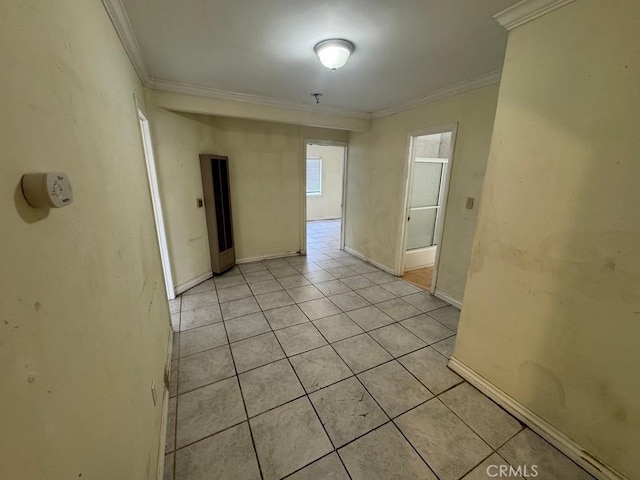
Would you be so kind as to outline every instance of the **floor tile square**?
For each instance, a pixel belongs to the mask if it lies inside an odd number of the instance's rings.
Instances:
[[[240,270],[243,274],[250,273],[258,271],[262,271],[267,270],[267,267],[261,262],[253,262],[251,263],[241,264],[238,266]]]
[[[375,340],[393,356],[397,357],[411,352],[417,350],[426,346],[426,344],[413,334],[398,323],[395,323],[369,332],[369,335]]]
[[[230,287],[218,290],[218,298],[220,303],[222,303],[240,299],[252,296],[253,294],[248,285],[244,284],[238,286]]]
[[[199,293],[195,293],[188,295],[183,295],[182,300],[181,308],[183,311],[188,310],[192,310],[210,305],[214,305],[218,303],[218,298],[215,290],[208,291]]]
[[[197,353],[226,344],[227,340],[226,332],[223,323],[215,323],[217,324],[208,325],[182,332],[180,335],[180,358],[185,356]]]
[[[299,306],[309,319],[313,320],[341,313],[340,309],[334,305],[331,301],[325,298],[322,298],[299,304]]]
[[[272,329],[276,330],[307,322],[310,321],[309,320],[299,307],[295,305],[291,305],[267,311],[265,315]]]
[[[254,297],[249,297],[247,298],[227,302],[221,305],[222,316],[224,320],[228,320],[239,317],[254,313],[259,312],[260,308]]]
[[[360,308],[370,305],[368,301],[356,293],[357,292],[350,291],[345,293],[340,294],[329,297],[330,300],[343,311],[346,312]]]
[[[178,393],[183,393],[218,381],[235,375],[235,370],[229,347],[225,345],[180,359]]]
[[[174,398],[177,394],[178,388],[178,360],[171,360],[171,368],[169,388],[169,396]]]
[[[335,279],[337,280],[332,280],[315,284],[318,290],[320,290],[323,294],[327,296],[339,294],[351,291],[351,289],[346,285],[339,280]]]
[[[386,272],[380,271],[375,272],[363,274],[364,278],[365,277],[374,283],[378,285],[395,281],[399,278]]]
[[[164,465],[163,480],[174,480],[174,475],[173,477],[174,469],[174,452],[165,455]]]
[[[358,291],[356,292],[371,303],[375,304],[396,298],[395,296],[386,290],[381,287],[377,285],[371,286],[356,290]]]
[[[356,272],[348,267],[344,266],[340,266],[342,267],[330,268],[325,270],[328,272],[336,278],[338,279],[351,276],[357,275],[357,272]]]
[[[267,280],[250,283],[248,284],[254,295],[257,295],[266,293],[270,293],[283,290],[282,286],[276,279],[270,279],[272,280]]]
[[[173,332],[178,332],[180,329],[180,315],[182,315],[178,312],[179,313],[174,313],[170,314],[171,318],[171,323]]]
[[[287,356],[291,356],[328,344],[324,338],[311,322],[305,322],[305,323],[276,331],[275,334],[279,341]]]
[[[273,332],[264,334],[253,337],[231,344],[231,348],[238,373],[240,373],[286,357]]]
[[[290,265],[286,262],[285,258],[271,258],[273,259],[268,259],[263,261],[262,263],[270,270],[277,268],[280,268],[289,266]]]
[[[303,276],[296,271],[296,274],[289,276],[278,278],[278,282],[286,289],[290,289],[303,286],[310,285],[310,282]]]
[[[295,287],[287,291],[296,303],[299,303],[315,299],[323,298],[324,296],[321,291],[312,285],[305,285],[307,286]]]
[[[322,267],[313,262],[308,262],[308,263],[300,265],[294,267],[297,271],[301,273],[305,276],[308,276],[305,274],[313,272],[323,271]]]
[[[447,305],[446,302],[428,293],[424,292],[415,293],[405,296],[403,296],[403,300],[422,311],[422,312],[426,312],[440,308]]]
[[[247,410],[250,417],[257,415],[303,395],[305,392],[288,360],[284,359],[241,374],[239,378]]]
[[[465,382],[440,395],[440,400],[446,405],[494,449],[498,448],[522,429],[521,424],[514,418],[468,383]]]
[[[498,468],[501,466],[509,466],[509,464],[497,454],[494,453],[483,462],[462,478],[462,480],[489,480],[492,478],[500,478]],[[489,475],[494,475],[495,473],[496,477],[492,477]],[[510,477],[513,478],[523,478],[521,477]]]
[[[431,345],[434,349],[447,358],[451,358],[454,352],[455,345],[456,339],[456,335],[454,335]]]
[[[269,269],[272,275],[277,279],[288,276],[293,275],[299,274],[300,273],[288,264],[287,265]]]
[[[334,342],[363,333],[363,330],[345,314],[341,313],[336,315],[319,319],[313,322],[316,327],[330,343]]]
[[[400,321],[410,317],[418,315],[422,312],[400,299],[394,299],[379,303],[376,306],[383,311],[393,318],[397,321]]]
[[[235,342],[264,333],[271,331],[271,328],[264,315],[262,312],[257,312],[246,316],[234,318],[225,322],[228,337],[230,342]]]
[[[277,291],[279,292],[268,293],[256,295],[256,299],[263,311],[264,310],[269,310],[293,304],[293,301],[286,291]]]
[[[366,334],[362,334],[334,343],[333,346],[337,352],[345,362],[356,374],[373,367],[388,361],[393,358],[369,336]]]
[[[170,313],[176,313],[180,312],[181,308],[181,297],[179,297],[172,300],[169,300],[169,303]]]
[[[435,319],[446,326],[454,331],[457,331],[459,322],[460,311],[450,306],[445,307],[428,312],[428,315]]]
[[[389,416],[393,418],[432,398],[433,394],[420,383],[397,362],[393,361],[381,365],[358,375],[359,379],[378,402]]]
[[[256,271],[248,273],[244,273],[243,275],[245,279],[248,283],[253,283],[261,281],[269,280],[270,279],[274,279],[274,276],[267,270],[263,270],[259,271]]]
[[[185,296],[197,293],[207,292],[215,290],[215,286],[214,282],[212,278],[204,281],[197,285],[182,293],[181,296]]]
[[[396,418],[395,423],[417,450],[430,467],[441,480],[457,480],[492,453],[492,449],[441,402],[436,398]]]
[[[388,291],[394,295],[399,297],[421,292],[420,289],[404,281],[400,280],[395,280],[395,281],[382,284],[381,287]]]
[[[498,453],[513,466],[534,464],[538,466],[538,478],[543,479],[582,480],[592,480],[594,478],[528,428],[521,432],[499,449]]]
[[[330,260],[324,260],[316,262],[319,266],[326,270],[328,269],[341,267],[346,266],[336,260],[332,259]]]
[[[227,288],[229,287],[241,285],[247,283],[242,275],[234,275],[230,276],[226,276],[214,277],[214,282],[217,289]]]
[[[432,392],[437,395],[463,381],[459,376],[447,367],[447,359],[431,348],[432,347],[427,347],[397,359],[403,365]]]
[[[183,331],[222,321],[222,317],[220,307],[217,305],[210,305],[192,310],[183,310],[180,315],[180,330]]]
[[[334,445],[338,448],[388,421],[388,418],[361,384],[354,376],[328,387],[312,393],[309,397],[315,408]]]
[[[361,275],[354,275],[356,276],[346,277],[342,279],[341,278],[341,282],[352,290],[356,290],[374,286],[374,283],[369,280]]]
[[[305,390],[309,393],[349,377],[353,375],[349,368],[333,349],[331,346],[326,346],[303,353],[290,358],[291,363],[302,383]]]
[[[368,306],[363,308],[358,309],[347,312],[347,315],[365,331],[372,330],[395,322],[394,320],[375,306]]]
[[[350,480],[348,475],[342,463],[335,452],[324,457],[305,467],[291,476],[287,477],[287,480]]]
[[[211,478],[214,471],[216,480],[260,480],[260,474],[247,421],[177,451],[176,456],[176,480],[205,480]]]
[[[304,274],[305,278],[306,278],[310,281],[315,284],[335,279],[335,277],[329,273],[323,270],[317,270],[319,271],[308,272]]]
[[[178,397],[177,420],[177,449],[225,429],[246,419],[246,416],[237,378],[233,377],[183,394]]]
[[[376,272],[380,271],[378,268],[368,263],[364,262],[361,264],[355,265],[351,265],[350,268],[359,274],[375,273]]]
[[[417,336],[427,344],[431,344],[454,335],[455,335],[455,332],[441,324],[441,323],[437,321],[425,314],[419,315],[400,322],[402,325]]]
[[[435,476],[398,430],[391,422],[362,437],[338,451],[350,475],[353,480],[437,480]]]
[[[304,397],[255,417],[250,420],[256,448],[263,475],[265,480],[277,480],[291,473],[317,459],[329,453],[333,448],[308,399]]]

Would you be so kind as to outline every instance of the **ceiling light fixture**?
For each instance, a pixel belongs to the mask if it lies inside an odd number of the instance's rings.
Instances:
[[[349,57],[355,48],[354,44],[348,40],[340,39],[327,39],[315,45],[314,50],[323,65],[333,71],[345,65]]]

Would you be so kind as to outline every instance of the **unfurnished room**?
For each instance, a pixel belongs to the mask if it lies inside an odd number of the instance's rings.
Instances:
[[[506,478],[553,480],[640,480],[640,217],[640,34],[640,2],[636,0],[235,0],[3,0],[0,5],[0,178],[2,234],[0,253],[0,480],[472,480]]]

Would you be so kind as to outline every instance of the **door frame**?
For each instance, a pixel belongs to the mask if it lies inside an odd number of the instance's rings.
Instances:
[[[306,183],[306,170],[307,146],[310,144],[321,146],[336,146],[344,148],[343,164],[342,185],[341,225],[341,236],[339,249],[344,251],[345,243],[346,205],[347,199],[346,192],[347,184],[348,142],[304,138],[303,140],[301,170],[301,191],[302,201],[301,224],[301,240],[300,255],[307,255],[307,231],[306,227],[307,221],[307,206]]]
[[[442,240],[447,211],[450,182],[452,174],[457,136],[458,122],[410,131],[407,134],[407,146],[405,170],[404,199],[402,206],[402,215],[401,229],[396,260],[396,274],[401,277],[405,272],[405,256],[408,231],[406,218],[409,216],[410,200],[413,176],[414,137],[448,132],[452,132],[450,157],[447,166],[441,194],[442,202],[440,208],[442,214],[438,215],[434,235],[434,242],[437,246],[431,286],[431,294],[435,292],[442,245]]]
[[[167,240],[162,203],[159,191],[156,164],[151,137],[151,133],[149,121],[145,113],[139,104],[136,97],[135,101],[138,119],[141,134],[141,138],[147,173],[158,242],[163,271],[166,291],[168,299],[171,300],[176,297],[175,293]]]

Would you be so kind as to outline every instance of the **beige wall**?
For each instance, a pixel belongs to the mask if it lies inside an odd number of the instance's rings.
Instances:
[[[335,219],[341,217],[342,211],[343,171],[345,147],[322,145],[307,145],[307,157],[322,158],[322,190],[321,195],[307,195],[307,220]]]
[[[489,147],[497,97],[498,85],[493,85],[454,96],[390,116],[374,120],[369,133],[351,133],[350,140],[347,182],[346,245],[379,263],[393,270],[400,245],[402,224],[404,217],[403,207],[409,131],[458,122],[458,130],[438,274],[438,289],[457,299],[462,299],[476,219],[476,209],[465,210],[466,197],[479,199]]]
[[[637,103],[640,98],[640,39],[637,28],[640,17],[640,3],[635,0],[618,1],[580,0],[510,32],[490,156],[455,357],[526,407],[538,414],[595,456],[633,479],[640,478],[640,459],[637,454],[640,438],[640,369],[637,358],[640,333],[640,225],[638,220],[640,164],[640,110]]]
[[[147,94],[152,132],[157,160],[160,188],[165,213],[170,257],[176,286],[211,270],[204,209],[196,208],[196,199],[203,196],[198,154],[202,152],[229,156],[233,222],[236,247],[236,259],[241,260],[297,252],[301,247],[302,202],[304,191],[302,172],[305,139],[347,141],[348,133],[343,131],[233,118],[215,117],[173,112],[151,105],[155,96]]]
[[[0,413],[0,478],[27,480],[85,478],[109,480],[117,478],[156,479],[161,437],[163,374],[170,334],[169,317],[133,94],[143,97],[142,88],[101,3],[58,0],[54,2],[5,0],[0,7],[0,62],[4,67],[0,80],[0,152],[0,179],[2,231],[0,254],[0,302],[2,313],[0,340],[0,390],[2,394]],[[61,170],[71,178],[75,199],[72,205],[45,213],[26,206],[18,186],[22,173]],[[158,385],[159,401],[154,407],[151,392],[152,380]]]

